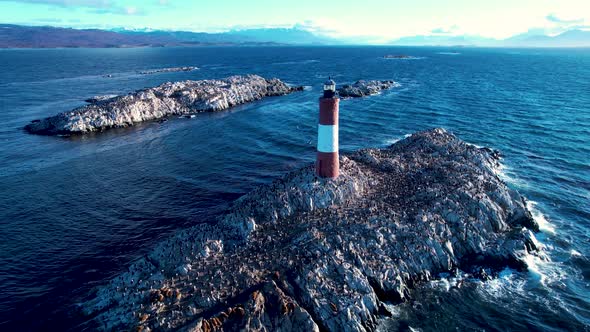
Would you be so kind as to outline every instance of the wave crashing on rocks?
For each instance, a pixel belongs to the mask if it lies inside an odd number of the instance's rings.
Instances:
[[[230,209],[213,224],[202,224],[182,231],[159,245],[150,253],[131,266],[128,271],[98,289],[92,299],[82,305],[84,313],[91,316],[101,329],[176,330],[198,331],[252,329],[311,331],[363,331],[376,329],[379,318],[389,314],[385,304],[411,300],[411,288],[442,273],[459,269],[486,280],[507,267],[526,270],[526,255],[539,253],[532,231],[539,231],[521,195],[498,178],[499,152],[469,145],[441,128],[414,134],[384,149],[365,149],[341,158],[341,176],[335,180],[317,179],[312,165],[292,172],[270,184],[259,187],[236,201]]]
[[[88,100],[91,104],[80,107],[68,112],[61,113],[41,120],[36,120],[25,126],[25,130],[34,134],[57,135],[82,134],[92,132],[96,132],[111,128],[129,127],[137,123],[164,118],[173,115],[182,115],[201,112],[224,110],[233,106],[259,100],[265,97],[285,95],[297,91],[302,91],[304,87],[291,87],[277,78],[269,79],[254,75],[234,76],[218,80],[185,81],[179,82],[167,82],[157,87],[144,89],[122,96],[117,96],[110,98],[92,98]]]

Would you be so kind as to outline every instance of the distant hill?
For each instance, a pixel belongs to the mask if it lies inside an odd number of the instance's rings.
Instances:
[[[155,47],[164,46],[205,45],[264,45],[287,44],[328,44],[337,43],[337,41],[329,38],[320,37],[306,31],[297,29],[259,29],[237,30],[221,33],[210,33],[179,31],[147,30],[129,30],[119,29],[110,31],[94,29],[78,29],[41,26],[30,26],[8,25],[0,25],[0,48],[45,48],[68,47],[133,47],[150,46]]]
[[[156,39],[163,39],[176,42],[174,43],[207,43],[211,44],[226,43],[241,43],[253,41],[254,40],[242,38],[238,36],[232,36],[226,33],[208,33],[200,32],[178,31],[152,30],[138,30],[118,29],[114,29],[113,32],[128,36],[145,36]]]
[[[521,34],[502,40],[466,35],[462,36],[426,35],[405,37],[392,41],[390,45],[411,46],[466,46],[489,47],[590,47],[590,31],[576,30],[570,30],[556,36],[548,36],[537,30],[532,30],[529,32]]]
[[[498,44],[498,40],[476,36],[471,36],[467,35],[463,36],[425,35],[419,35],[417,36],[404,37],[391,42],[392,45],[409,46],[495,46]]]
[[[275,28],[271,29],[257,29],[233,30],[227,33],[224,33],[225,36],[230,36],[246,40],[262,42],[263,41],[271,41],[279,43],[292,44],[308,44],[306,45],[317,44],[323,45],[328,44],[341,44],[342,42],[336,39],[316,35],[308,31],[294,28]]]
[[[590,47],[590,31],[576,30],[571,30],[555,36],[526,33],[509,38],[503,41],[503,46],[526,47]]]
[[[68,47],[137,47],[148,46],[153,47],[198,45],[319,45],[367,44],[367,40],[359,39],[338,39],[319,35],[302,29],[294,28],[247,29],[216,33],[193,32],[183,31],[143,30],[116,29],[112,30],[62,28],[46,26],[25,26],[0,24],[0,48],[45,48]],[[499,40],[470,35],[451,36],[443,35],[424,35],[405,37],[392,41],[388,45],[411,46],[452,46],[495,47],[590,47],[590,31],[578,30],[571,30],[556,36],[548,36],[537,30],[530,31],[504,40]]]
[[[177,41],[186,42],[217,43],[263,43],[298,44],[337,44],[341,41],[326,37],[318,36],[308,31],[295,28],[262,28],[255,29],[231,30],[227,32],[217,33],[189,32],[185,31],[171,31],[155,30],[151,31],[135,30],[113,30],[122,34],[151,36],[161,38],[171,38]]]
[[[163,46],[174,44],[175,40],[164,37],[155,37],[143,35],[126,35],[115,32],[94,29],[82,30],[66,28],[46,27],[34,27],[11,25],[0,25],[0,48],[44,48],[67,47],[121,47],[144,46]]]

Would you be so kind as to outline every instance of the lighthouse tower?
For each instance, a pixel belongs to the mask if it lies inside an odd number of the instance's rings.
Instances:
[[[338,135],[339,99],[336,93],[336,83],[330,78],[324,85],[323,95],[319,101],[319,106],[320,110],[319,115],[316,174],[320,177],[325,178],[337,178],[339,174],[339,158]]]

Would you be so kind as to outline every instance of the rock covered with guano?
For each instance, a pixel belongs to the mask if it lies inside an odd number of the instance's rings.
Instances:
[[[412,289],[444,272],[462,271],[474,277],[486,279],[508,266],[520,270],[527,269],[525,256],[539,254],[533,232],[538,230],[522,196],[499,179],[499,154],[491,149],[479,148],[464,142],[441,128],[417,133],[387,148],[362,150],[341,158],[341,176],[335,180],[316,178],[313,165],[292,172],[270,184],[261,186],[239,199],[215,223],[196,225],[161,243],[126,272],[98,289],[93,298],[82,305],[84,313],[92,316],[99,330],[155,330],[208,331],[260,330],[277,331],[374,331],[380,318],[390,314],[384,304],[412,300]]]
[[[374,95],[379,93],[384,90],[385,90],[402,86],[397,82],[389,80],[384,81],[374,80],[361,80],[351,84],[343,85],[337,89],[339,96],[345,98],[359,98]]]
[[[138,123],[159,119],[174,115],[184,115],[201,112],[225,110],[230,107],[254,101],[267,97],[284,95],[297,91],[301,91],[303,87],[292,87],[278,79],[268,79],[255,75],[233,76],[223,79],[219,79],[195,81],[169,82],[153,88],[142,89],[124,96],[99,96],[88,99],[91,104],[84,106],[40,120],[36,120],[27,125],[24,129],[31,133],[48,135],[69,134],[80,134],[102,131],[106,129],[132,126]]]

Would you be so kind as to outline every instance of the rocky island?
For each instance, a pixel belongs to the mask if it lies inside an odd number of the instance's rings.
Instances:
[[[197,70],[200,68],[193,66],[187,66],[185,67],[178,67],[164,68],[139,71],[139,74],[146,75],[154,74],[159,73],[181,72],[184,72]]]
[[[351,85],[343,85],[337,89],[339,96],[345,98],[357,98],[364,97],[377,94],[382,91],[393,88],[400,87],[401,85],[395,81],[387,80],[383,81],[375,80],[360,80]]]
[[[416,57],[408,55],[401,54],[399,55],[386,55],[382,57],[385,59],[415,59]]]
[[[341,157],[341,176],[335,180],[316,178],[313,165],[295,171],[238,199],[229,210],[212,224],[201,224],[182,231],[159,245],[150,253],[131,266],[127,272],[101,287],[88,302],[81,304],[84,313],[92,318],[99,330],[159,330],[201,331],[250,329],[280,331],[369,331],[375,329],[381,317],[390,315],[385,304],[411,300],[412,289],[444,272],[460,270],[483,279],[491,277],[507,266],[522,270],[526,269],[525,257],[538,251],[533,231],[539,230],[521,195],[509,187],[498,177],[499,155],[497,151],[468,144],[441,128],[417,133],[385,149],[366,149]]]
[[[224,79],[214,80],[171,82],[165,83],[157,87],[144,89],[122,96],[95,97],[88,100],[92,104],[84,106],[40,120],[34,120],[24,128],[30,133],[47,135],[70,134],[81,134],[101,131],[111,128],[132,126],[137,123],[164,118],[173,115],[183,115],[202,112],[223,110],[238,105],[268,97],[285,95],[297,91],[302,91],[304,87],[292,87],[278,79],[268,79],[256,75],[232,76]]]

